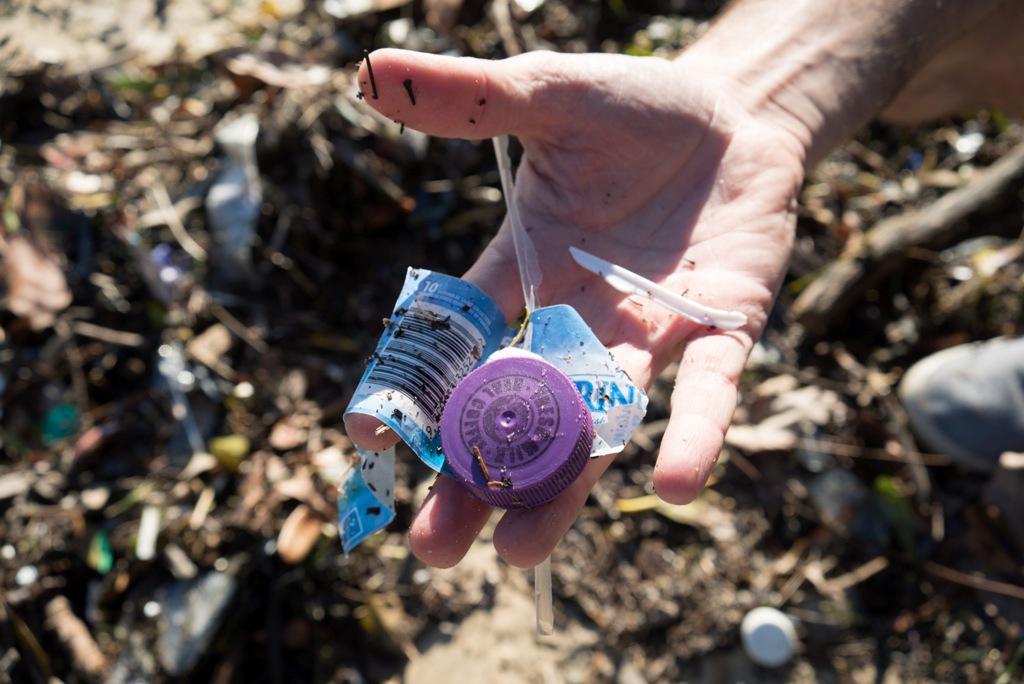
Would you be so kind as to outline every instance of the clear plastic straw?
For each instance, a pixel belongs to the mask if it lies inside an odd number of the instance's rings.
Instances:
[[[514,186],[507,136],[496,136],[493,140],[514,246],[527,315],[535,309],[537,292],[541,283],[541,275],[536,250],[522,224],[513,200]],[[553,634],[554,628],[550,556],[534,567],[534,589],[536,612],[536,627],[538,636]],[[527,322],[526,339],[529,340],[529,326]]]
[[[554,623],[551,578],[551,562],[549,556],[534,568],[534,589],[536,612],[536,631],[538,636],[551,635],[554,631]]]
[[[514,187],[510,158],[508,152],[508,136],[496,136],[493,140],[508,216],[513,237],[514,246],[521,283],[524,295],[525,306],[528,313],[536,307],[536,295],[541,283],[541,275],[536,250],[522,224],[516,207],[513,201]]]

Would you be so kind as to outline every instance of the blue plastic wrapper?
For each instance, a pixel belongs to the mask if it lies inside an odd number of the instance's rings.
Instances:
[[[595,434],[591,457],[612,454],[622,450],[645,415],[648,402],[646,395],[619,366],[610,352],[596,337],[575,309],[565,304],[535,309],[530,318],[530,338],[529,349],[560,369],[573,381],[594,418]]]
[[[444,456],[440,442],[439,425],[444,405],[452,389],[466,375],[515,338],[516,329],[507,325],[497,305],[482,290],[467,281],[422,269],[409,269],[395,308],[345,413],[371,414],[396,433],[426,465],[438,472],[445,472]],[[634,384],[572,306],[558,305],[533,310],[528,322],[524,347],[558,367],[574,382],[594,417],[595,435],[592,458],[621,451],[646,413],[647,395]],[[361,464],[344,482],[339,495],[339,525],[346,554],[369,535],[387,525],[393,517],[394,449],[383,452],[360,452]]]
[[[394,447],[380,452],[358,450],[360,461],[359,467],[351,470],[340,489],[338,501],[339,517],[339,529],[344,551],[347,554],[364,539],[387,526],[395,517],[393,501],[394,475]]]

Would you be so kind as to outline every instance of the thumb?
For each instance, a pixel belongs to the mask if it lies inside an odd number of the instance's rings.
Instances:
[[[486,60],[464,57],[450,57],[404,50],[386,48],[374,51],[361,63],[358,77],[360,89],[367,103],[385,116],[428,134],[444,137],[485,138],[508,133],[521,136],[542,137],[551,127],[558,109],[551,106],[552,89],[544,86],[552,82],[563,56],[547,52],[534,52],[503,60]]]

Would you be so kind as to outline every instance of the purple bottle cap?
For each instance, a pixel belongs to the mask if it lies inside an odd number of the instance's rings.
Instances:
[[[538,357],[514,356],[490,361],[467,375],[454,389],[444,409],[440,426],[442,446],[451,471],[478,498],[491,505],[504,508],[532,508],[548,502],[569,486],[581,473],[589,458],[594,436],[593,419],[582,398],[569,378],[560,370]]]

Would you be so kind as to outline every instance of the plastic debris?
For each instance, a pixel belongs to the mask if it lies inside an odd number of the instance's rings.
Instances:
[[[44,416],[40,427],[42,440],[45,445],[49,446],[73,435],[78,429],[80,413],[76,405],[65,402],[56,405],[49,409]]]
[[[378,452],[357,450],[359,457],[359,467],[350,469],[339,487],[338,507],[339,530],[346,555],[365,538],[385,527],[395,516],[393,495],[394,485],[394,447]]]
[[[534,246],[518,217],[507,137],[493,139],[511,230],[526,310],[521,329],[507,328],[498,306],[484,292],[463,280],[410,268],[384,333],[345,414],[369,414],[394,431],[426,464],[447,475],[454,475],[466,482],[482,477],[482,487],[472,491],[493,505],[524,507],[541,505],[565,489],[583,470],[587,451],[592,458],[621,451],[646,413],[647,395],[635,385],[574,309],[565,304],[535,309],[542,276]],[[544,480],[515,488],[500,452],[514,446],[518,429],[504,429],[507,444],[483,444],[490,452],[485,456],[478,446],[464,444],[456,473],[444,455],[440,427],[446,404],[483,364],[509,352],[520,341],[524,352],[553,367],[552,380],[560,370],[583,400],[577,420],[590,420],[568,442],[584,461],[569,457],[565,467],[542,473],[536,467],[516,474]],[[346,553],[369,534],[388,523],[366,513],[386,511],[393,518],[393,455],[369,460],[347,482],[339,497],[339,528]],[[550,558],[534,567],[536,626],[538,636],[553,632]],[[665,292],[657,300],[690,316],[698,315],[725,328],[741,326],[747,319],[741,314],[721,312]],[[383,492],[359,476],[379,461],[391,479]],[[616,272],[610,282],[650,283],[646,294],[659,287],[621,268],[602,262]],[[517,410],[509,406],[498,420],[514,421],[537,412],[525,407]],[[537,435],[547,434],[537,421],[530,439],[521,445],[536,447]],[[446,419],[446,440],[458,439],[459,427]],[[551,393],[550,401],[571,412],[566,399]],[[503,400],[516,402],[514,381]],[[378,500],[383,506],[362,506],[364,500]],[[546,388],[542,372],[536,390]],[[487,463],[497,466],[493,478]],[[474,457],[479,472],[472,470]]]
[[[537,308],[536,296],[542,281],[542,275],[538,262],[536,250],[525,229],[518,214],[518,209],[514,200],[514,184],[508,150],[508,136],[500,136],[493,139],[503,190],[505,195],[508,218],[510,224],[520,278],[524,293],[524,301],[528,313]]]
[[[160,243],[151,250],[149,255],[152,262],[157,269],[157,273],[160,281],[169,287],[175,287],[187,271],[187,257],[176,250],[174,246],[168,243]]]
[[[442,439],[447,465],[456,479],[477,498],[493,506],[507,508],[537,507],[556,497],[575,480],[587,464],[593,443],[593,420],[583,398],[569,378],[537,355],[511,347],[493,355],[488,361],[465,378],[452,392],[446,404],[441,423]]]
[[[723,310],[707,306],[672,292],[652,281],[622,267],[604,260],[576,247],[570,247],[569,251],[576,263],[587,270],[601,277],[608,285],[621,292],[644,297],[697,323],[715,327],[725,330],[735,330],[746,324],[747,318],[743,313]]]
[[[864,544],[877,548],[885,547],[890,541],[890,526],[886,515],[877,497],[857,476],[846,470],[836,468],[824,472],[813,479],[808,487],[811,500],[820,513],[822,521],[838,534],[855,539]]]
[[[206,210],[209,217],[213,242],[211,253],[212,266],[226,282],[234,284],[250,280],[252,276],[252,257],[251,252],[262,196],[262,189],[255,154],[255,144],[259,131],[259,122],[254,114],[246,114],[219,125],[214,137],[224,150],[223,165],[206,198]]]
[[[136,540],[135,554],[138,559],[144,561],[149,561],[155,556],[157,539],[160,530],[161,516],[161,511],[158,506],[148,505],[143,508]]]
[[[161,629],[156,646],[157,660],[170,677],[182,677],[190,673],[207,650],[227,614],[227,609],[234,597],[237,587],[237,580],[226,572],[212,571],[194,579],[175,582],[160,589],[155,598],[160,606],[163,617],[159,622]]]
[[[105,574],[109,572],[113,566],[114,557],[110,542],[109,537],[105,531],[98,531],[93,536],[88,550],[87,561],[88,565],[100,574]]]
[[[177,344],[163,344],[158,349],[158,357],[157,367],[163,378],[171,395],[172,409],[172,415],[183,429],[192,453],[206,451],[204,440],[187,396],[187,389],[182,386],[182,377],[185,370],[185,362],[181,347]]]
[[[752,610],[743,618],[740,628],[742,645],[748,656],[756,663],[765,667],[779,667],[789,661],[795,652],[797,641],[796,631],[792,620],[782,612],[774,608],[763,606]]]

